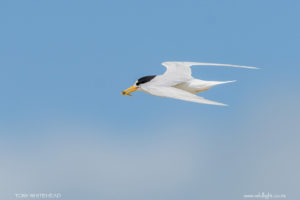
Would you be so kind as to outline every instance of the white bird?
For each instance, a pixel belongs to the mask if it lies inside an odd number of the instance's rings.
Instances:
[[[209,66],[220,66],[241,68],[254,69],[259,69],[255,67],[245,66],[226,64],[208,63],[190,62],[164,62],[161,64],[167,68],[164,74],[160,75],[145,76],[139,79],[135,82],[133,86],[123,91],[121,94],[131,96],[130,93],[137,91],[142,91],[150,94],[155,96],[173,98],[185,101],[207,104],[226,106],[226,104],[221,103],[205,99],[205,98],[196,95],[197,93],[205,91],[212,87],[220,84],[229,83],[235,81],[207,81],[193,78],[190,67],[194,65]]]

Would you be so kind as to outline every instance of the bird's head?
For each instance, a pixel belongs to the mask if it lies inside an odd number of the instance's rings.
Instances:
[[[133,96],[129,94],[132,93],[132,92],[140,90],[141,86],[142,85],[149,82],[150,81],[154,78],[155,78],[155,75],[150,75],[152,76],[145,76],[140,78],[136,81],[135,81],[134,85],[123,91],[122,91],[121,95],[122,93],[122,95]]]

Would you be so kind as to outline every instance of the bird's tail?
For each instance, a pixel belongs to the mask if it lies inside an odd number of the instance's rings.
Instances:
[[[217,85],[218,84],[222,84],[229,83],[236,82],[236,80],[233,80],[229,81],[218,81]]]
[[[223,84],[229,83],[236,82],[236,80],[232,80],[230,81],[209,81],[212,86]]]

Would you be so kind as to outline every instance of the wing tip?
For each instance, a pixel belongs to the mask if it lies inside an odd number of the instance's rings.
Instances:
[[[229,105],[221,103],[219,103],[215,105],[221,106],[228,107]]]
[[[224,107],[229,106],[229,105],[223,103],[217,102],[206,102],[208,103],[204,103],[206,104],[220,106],[226,106]]]
[[[249,69],[253,69],[257,70],[262,69],[258,67],[248,66],[242,66],[245,68]]]
[[[213,63],[209,63],[195,62],[179,61],[165,61],[161,63],[164,66],[166,66],[171,63],[174,63],[187,64],[191,66],[196,65],[201,65],[206,66],[204,65],[210,66],[208,65],[217,66],[223,66],[234,67],[250,69],[254,69],[257,70],[262,68],[252,66],[238,65],[229,64]]]

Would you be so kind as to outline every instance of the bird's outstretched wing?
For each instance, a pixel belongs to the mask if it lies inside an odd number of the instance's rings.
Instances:
[[[192,94],[183,90],[172,87],[158,86],[145,86],[147,87],[142,87],[143,90],[148,93],[156,96],[172,98],[176,99],[198,103],[215,105],[224,106],[226,106],[226,104],[221,103],[205,99],[205,98]]]
[[[193,78],[192,73],[190,67],[194,65],[203,66],[216,66],[231,67],[240,68],[255,69],[259,69],[255,67],[237,65],[225,64],[210,63],[190,62],[174,62],[168,61],[170,62],[164,62],[161,64],[167,68],[167,69],[163,75],[161,76],[165,83],[165,85],[171,86],[182,82],[185,82]]]

